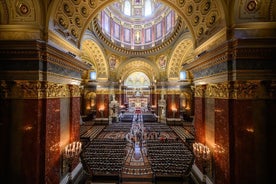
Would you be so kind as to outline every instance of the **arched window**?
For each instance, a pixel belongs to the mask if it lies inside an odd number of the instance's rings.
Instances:
[[[151,0],[146,0],[145,3],[145,16],[151,15],[152,11],[152,4]]]
[[[90,80],[96,80],[96,71],[91,71],[90,74]]]
[[[180,80],[186,80],[187,78],[186,71],[180,71]]]
[[[131,14],[131,5],[129,0],[126,0],[124,3],[124,14],[130,16]]]

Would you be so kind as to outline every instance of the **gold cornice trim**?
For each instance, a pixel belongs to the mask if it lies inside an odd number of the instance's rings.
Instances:
[[[47,56],[47,62],[52,62],[50,63],[56,64],[65,68],[66,68],[80,72],[84,71],[82,70],[86,70],[90,69],[90,66],[75,58],[66,53],[61,51],[56,48],[49,45],[48,45],[47,49],[47,53],[46,58]]]
[[[73,44],[60,35],[59,33],[55,32],[51,29],[50,28],[48,33],[49,41],[49,45],[50,45],[58,49],[61,49],[66,50],[77,55],[81,55],[80,54],[81,51]]]
[[[256,30],[263,29],[270,29],[274,30],[276,26],[276,22],[248,22],[244,23],[235,24],[231,27],[234,29],[252,29]]]
[[[49,72],[47,72],[47,81],[55,83],[67,84],[76,85],[80,85],[82,81],[82,79],[70,77],[68,76],[58,74]]]
[[[22,80],[8,81],[2,81],[4,80],[0,81],[0,92],[1,98],[8,99],[40,99],[59,98],[63,98],[80,97],[80,91],[79,86],[75,85],[71,85],[55,83],[50,82],[36,81],[26,81]]]
[[[37,25],[32,24],[26,25],[20,25],[16,24],[18,25],[0,25],[0,40],[37,40],[42,39],[42,32],[39,26]]]
[[[195,86],[195,97],[206,98],[228,99],[244,100],[251,99],[249,100],[262,99],[276,99],[276,81],[271,81],[250,80],[246,81],[233,81],[235,82],[230,81],[221,83],[211,84],[201,85]]]

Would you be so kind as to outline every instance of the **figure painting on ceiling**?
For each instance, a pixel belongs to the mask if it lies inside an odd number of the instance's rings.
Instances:
[[[161,55],[159,58],[159,64],[160,68],[165,69],[167,61],[167,56],[165,55]]]
[[[118,60],[115,55],[111,55],[109,59],[109,63],[110,67],[111,70],[115,69],[116,65],[118,61]]]

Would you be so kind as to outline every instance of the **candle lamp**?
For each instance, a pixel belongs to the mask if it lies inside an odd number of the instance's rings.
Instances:
[[[203,178],[202,183],[206,183],[206,176],[207,172],[208,162],[210,160],[211,152],[209,148],[205,145],[204,144],[195,142],[193,145],[193,152],[196,157],[200,160],[200,159],[203,160]]]
[[[73,183],[72,176],[72,164],[75,158],[77,158],[80,153],[82,149],[82,143],[80,142],[73,142],[71,143],[66,146],[65,147],[64,151],[64,155],[67,160],[67,162],[69,170],[68,173],[69,171],[68,178],[68,183]]]

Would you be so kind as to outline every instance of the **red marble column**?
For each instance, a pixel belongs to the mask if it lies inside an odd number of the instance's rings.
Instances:
[[[271,154],[275,153],[272,144],[269,147],[270,141],[268,136],[273,135],[269,133],[271,127],[273,130],[272,122],[276,122],[275,119],[275,115],[276,111],[275,102],[273,106],[273,101],[260,99],[258,101],[257,99],[251,100],[245,99],[247,100],[233,100],[233,141],[231,142],[233,146],[233,150],[232,154],[235,159],[230,163],[233,164],[234,173],[233,182],[238,184],[247,183],[268,183],[269,173],[270,171],[268,165],[273,163],[273,159],[275,156]],[[274,161],[275,164],[275,158]]]
[[[70,129],[71,127],[70,134],[70,138],[71,142],[78,141],[80,140],[80,98],[78,97],[71,97],[71,113],[70,111],[71,120],[70,125],[71,123]]]
[[[230,151],[230,141],[231,137],[230,130],[232,130],[231,123],[231,117],[229,114],[232,107],[231,104],[232,100],[226,99],[215,99],[215,119],[214,117],[215,123],[215,128],[214,132],[215,144],[216,145],[214,150],[213,153],[214,164],[215,170],[213,171],[216,179],[216,183],[220,183],[227,184],[234,183],[230,181]]]
[[[36,100],[28,99],[23,100],[11,99],[1,100],[1,120],[1,142],[0,140],[2,146],[1,151],[1,159],[0,157],[1,165],[1,178],[8,178],[9,183],[18,183],[20,180],[20,183],[39,183],[40,180],[39,175],[42,169],[40,163],[43,162],[43,150],[41,146],[43,143],[41,132],[42,110],[41,112],[42,101],[35,99]],[[29,176],[33,176],[32,178]]]
[[[45,151],[44,149],[45,155],[45,183],[59,183],[60,173],[60,119],[60,101],[59,97],[54,99],[45,99],[45,118],[43,121],[45,122],[44,127],[45,125]]]
[[[172,95],[171,94],[167,94],[167,98],[166,101],[167,105],[166,112],[166,117],[168,118],[172,118],[173,117],[172,110],[171,108],[173,104],[172,103]]]
[[[199,97],[195,97],[195,116],[194,125],[196,132],[195,138],[196,142],[206,143],[205,142],[205,98]]]

